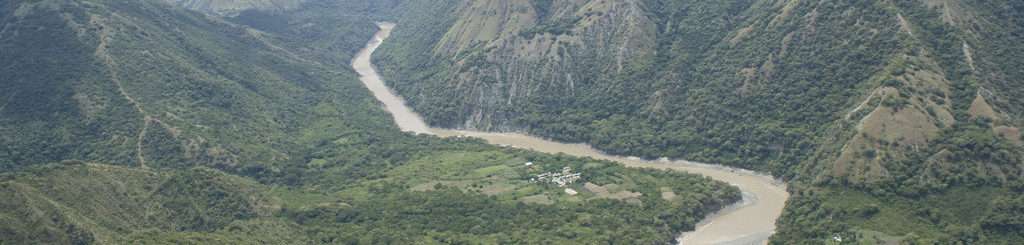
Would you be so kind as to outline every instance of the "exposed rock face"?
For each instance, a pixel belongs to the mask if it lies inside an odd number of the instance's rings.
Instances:
[[[951,140],[968,135],[960,125],[972,124],[977,119],[989,119],[985,131],[1013,143],[1020,140],[1013,128],[1020,128],[1024,108],[1016,105],[1024,93],[1014,85],[1023,75],[1012,66],[1015,49],[998,48],[1016,41],[1009,33],[1022,27],[997,15],[1013,15],[1003,10],[944,0],[873,4],[844,2],[781,0],[757,0],[722,3],[680,0],[577,0],[555,1],[527,0],[446,1],[438,3],[437,13],[455,13],[450,19],[425,26],[423,16],[405,15],[394,35],[394,42],[418,48],[411,52],[384,46],[380,63],[389,83],[433,125],[495,131],[524,131],[564,140],[587,142],[609,152],[652,157],[682,157],[741,165],[817,179],[865,184],[894,181],[924,165],[921,155],[938,156],[943,149],[957,155]],[[982,166],[983,161],[935,157],[931,161],[969,162],[968,166]],[[986,39],[982,33],[998,33],[1007,39]],[[429,8],[406,3],[406,9],[421,11]],[[1024,167],[1007,165],[1006,171]]]
[[[433,47],[433,56],[450,58],[453,71],[446,80],[449,85],[467,93],[464,110],[457,112],[464,122],[450,126],[489,130],[514,130],[522,126],[509,122],[515,115],[516,107],[524,105],[525,101],[552,98],[567,98],[585,88],[594,88],[587,83],[621,74],[628,65],[653,57],[657,33],[655,24],[644,10],[644,3],[638,0],[618,1],[553,1],[545,6],[538,5],[537,1],[517,0],[513,1],[469,1],[458,7],[454,24]]]

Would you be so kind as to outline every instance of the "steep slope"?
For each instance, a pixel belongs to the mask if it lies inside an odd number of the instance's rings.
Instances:
[[[362,88],[350,71],[339,71],[284,49],[263,32],[183,10],[167,11],[172,8],[154,1],[125,4],[51,0],[5,2],[3,41],[3,88],[0,95],[4,100],[1,156],[4,169],[65,159],[77,159],[156,167],[184,164],[239,168],[249,165],[273,166],[302,160],[300,156],[318,141],[355,129],[387,130],[394,127],[377,123],[374,118],[385,118],[383,112],[371,107],[375,102]],[[372,32],[372,22],[350,24],[346,30],[357,38]],[[362,41],[340,44],[347,48],[334,50],[338,53],[352,53]]]
[[[815,223],[796,222],[826,209],[808,203],[833,201],[846,190],[882,198],[878,203],[915,203],[943,197],[955,188],[996,188],[995,196],[1011,194],[1024,175],[1024,149],[1021,144],[1020,68],[1022,16],[1022,4],[1014,1],[977,2],[971,1],[737,1],[729,2],[646,0],[622,1],[445,1],[427,6],[406,2],[392,44],[384,46],[378,62],[394,88],[434,125],[500,131],[520,131],[572,142],[585,142],[608,152],[649,157],[669,157],[714,162],[767,171],[794,181],[798,200],[792,205],[782,239],[827,239],[839,231],[863,229],[882,230],[884,226],[817,218]],[[941,216],[920,225],[921,230],[953,230],[950,216]],[[930,232],[924,239],[954,239],[952,233]],[[955,224],[983,233],[980,222]],[[832,209],[842,213],[865,207],[855,205]],[[970,204],[983,211],[995,202]],[[947,207],[934,207],[941,213],[959,213]]]
[[[0,223],[0,242],[21,244],[38,242],[60,244],[93,244],[127,243],[128,234],[159,230],[181,232],[214,231],[225,228],[232,222],[267,217],[281,207],[260,192],[267,189],[252,181],[230,176],[210,169],[196,169],[163,173],[135,168],[70,162],[65,166],[54,166],[36,169],[31,173],[3,182],[0,188],[4,209]]]
[[[859,125],[868,136],[912,146],[935,140],[940,130],[977,117],[996,119],[992,129],[1012,144],[1020,142],[1010,100],[1016,90],[1007,80],[1015,70],[991,64],[985,69],[982,60],[1005,59],[1006,53],[978,57],[983,47],[1010,40],[981,40],[974,29],[998,32],[1012,40],[1016,23],[997,24],[996,13],[975,14],[994,18],[945,23],[950,15],[970,15],[972,11],[991,11],[948,3],[841,3],[802,1],[751,1],[727,3],[672,1],[561,1],[553,4],[533,1],[448,1],[433,11],[454,11],[456,16],[431,22],[414,13],[406,17],[417,33],[396,32],[397,45],[414,47],[384,47],[384,70],[396,75],[395,88],[409,96],[410,103],[422,108],[430,122],[443,126],[492,130],[525,131],[572,141],[585,141],[612,152],[654,157],[665,156],[713,160],[792,175],[796,163],[810,153],[829,124],[849,122],[834,131],[850,132],[850,125]],[[888,131],[881,127],[892,120],[901,125]],[[903,101],[913,106],[895,115],[894,105],[902,109]],[[880,101],[887,101],[885,110],[872,113]],[[903,97],[893,95],[902,87],[915,92],[903,91]],[[839,169],[852,160],[836,160]],[[404,8],[420,10],[424,8],[411,3]],[[990,106],[989,100],[999,100],[1002,106]],[[932,9],[936,4],[953,10]],[[411,52],[428,48],[433,52]],[[440,24],[447,27],[419,27]]]
[[[826,147],[815,157],[826,161],[825,174],[818,177],[839,179],[857,184],[893,181],[910,185],[943,185],[993,181],[999,184],[1020,179],[1024,158],[1018,133],[1017,106],[1009,101],[1018,96],[1019,88],[1011,84],[1020,79],[1008,74],[1019,71],[993,64],[983,65],[978,63],[1006,59],[1004,55],[1012,55],[1019,45],[1000,44],[1019,37],[1007,36],[981,38],[976,30],[999,33],[1013,33],[1022,27],[1011,18],[1002,18],[994,10],[1010,6],[990,6],[982,5],[971,7],[950,1],[937,5],[931,2],[920,5],[904,4],[896,17],[900,27],[901,50],[884,62],[885,66],[871,76],[858,105],[848,110],[842,120],[837,120],[832,132],[846,135],[824,137],[844,144],[838,149]],[[978,55],[996,49],[1009,49],[1001,54]],[[968,16],[958,20],[950,15]]]

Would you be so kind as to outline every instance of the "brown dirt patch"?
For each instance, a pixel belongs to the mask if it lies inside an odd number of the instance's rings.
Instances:
[[[972,103],[967,113],[973,117],[986,117],[992,119],[997,119],[997,114],[990,104],[986,101],[984,97],[978,94]]]
[[[1024,145],[1024,141],[1022,141],[1020,132],[1019,128],[1015,127],[1002,126],[998,126],[993,129],[996,134],[1007,139],[1017,145]]]

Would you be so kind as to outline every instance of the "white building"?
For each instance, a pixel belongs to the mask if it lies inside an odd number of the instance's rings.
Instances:
[[[535,181],[538,182],[550,183],[559,185],[560,187],[564,187],[570,184],[572,184],[581,179],[581,173],[573,173],[571,167],[564,167],[561,173],[545,172],[547,173],[538,174],[535,178],[531,179],[531,182]]]

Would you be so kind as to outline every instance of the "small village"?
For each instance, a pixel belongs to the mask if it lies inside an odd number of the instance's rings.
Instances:
[[[581,179],[581,173],[573,173],[571,167],[564,167],[561,172],[547,172],[539,174],[535,177],[530,180],[533,183],[549,183],[558,185],[560,187],[564,187],[570,184],[572,184]],[[531,166],[533,163],[527,163],[526,166]]]

